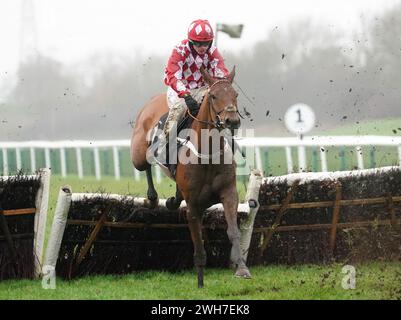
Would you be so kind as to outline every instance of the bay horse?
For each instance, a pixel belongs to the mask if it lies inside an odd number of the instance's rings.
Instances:
[[[224,213],[227,224],[227,234],[232,245],[231,254],[231,264],[235,269],[235,276],[241,278],[252,278],[246,265],[240,245],[240,234],[237,222],[238,193],[236,186],[236,164],[233,158],[230,163],[195,163],[185,164],[178,162],[176,170],[176,182],[177,188],[176,197],[168,198],[174,202],[177,209],[183,198],[187,204],[187,218],[194,249],[194,264],[197,271],[199,288],[203,287],[203,274],[206,263],[206,253],[204,248],[202,232],[202,222],[203,214],[208,207],[221,202],[224,209]],[[205,138],[203,131],[222,130],[227,129],[232,131],[240,126],[240,120],[237,105],[237,93],[232,86],[235,73],[235,66],[226,79],[214,79],[207,71],[202,68],[201,73],[208,88],[199,109],[197,116],[192,116],[193,120],[191,127],[194,137],[195,145],[200,146]],[[148,187],[147,197],[153,203],[157,202],[157,193],[153,184],[151,166],[147,160],[146,153],[150,144],[148,136],[150,131],[154,128],[162,115],[168,112],[166,94],[161,94],[152,98],[141,110],[137,116],[131,140],[131,159],[136,169],[146,172]],[[189,149],[181,148],[179,154],[183,152],[195,153]],[[225,150],[223,138],[218,147]],[[221,156],[225,152],[220,152]]]

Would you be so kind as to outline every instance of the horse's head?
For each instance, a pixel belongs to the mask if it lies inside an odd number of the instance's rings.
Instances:
[[[220,128],[226,128],[232,130],[236,129],[240,127],[240,118],[238,113],[237,100],[238,93],[233,89],[232,84],[235,74],[235,66],[226,79],[217,79],[212,77],[205,69],[201,68],[201,72],[205,83],[209,86],[208,93],[208,97],[209,103],[212,113],[213,122],[217,123]]]

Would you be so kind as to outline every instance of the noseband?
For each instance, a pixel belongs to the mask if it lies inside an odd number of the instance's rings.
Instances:
[[[188,114],[195,120],[201,123],[202,123],[216,127],[218,129],[223,129],[224,127],[224,123],[221,119],[220,114],[224,112],[237,112],[238,114],[238,110],[236,106],[232,104],[217,112],[214,106],[213,99],[211,96],[210,92],[213,87],[218,84],[223,83],[227,83],[231,85],[230,81],[226,79],[220,79],[212,84],[208,89],[207,91],[209,108],[209,113],[211,109],[212,110],[214,114],[216,119],[214,122],[201,120],[194,116],[190,113],[189,109],[187,109]]]

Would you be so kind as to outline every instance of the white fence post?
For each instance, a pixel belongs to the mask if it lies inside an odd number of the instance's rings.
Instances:
[[[51,266],[55,268],[57,261],[60,248],[67,220],[68,213],[71,203],[72,192],[70,186],[65,186],[60,189],[57,201],[54,217],[50,233],[47,249],[46,248],[45,266]]]
[[[255,150],[256,169],[262,171],[263,173],[263,166],[262,162],[261,153],[260,147],[256,147]]]
[[[35,152],[35,148],[31,147],[30,150],[30,156],[31,172],[34,173],[35,173],[36,169],[36,161]]]
[[[118,180],[120,180],[120,169],[119,154],[118,149],[115,145],[113,148],[113,153],[114,171],[115,179]]]
[[[46,168],[51,168],[51,163],[50,150],[49,148],[45,148],[45,164]]]
[[[320,147],[320,152],[321,166],[321,170],[322,172],[326,172],[328,171],[327,164],[326,149],[324,147]]]
[[[82,154],[80,147],[76,148],[76,155],[77,167],[78,175],[79,179],[83,179],[83,171]]]
[[[35,202],[36,209],[34,225],[34,231],[35,235],[34,239],[35,263],[35,276],[39,277],[41,272],[41,268],[43,264],[43,260],[44,244],[46,233],[46,225],[48,208],[50,181],[51,170],[47,168],[41,170],[40,173],[41,180],[40,185]]]
[[[305,147],[303,146],[299,146],[298,149],[298,154],[299,172],[306,171],[306,156]]]
[[[287,146],[285,148],[286,153],[287,167],[287,173],[293,173],[293,162],[292,158],[291,147]]]
[[[93,150],[94,154],[94,158],[95,172],[96,179],[99,180],[101,179],[100,162],[99,149],[95,147]]]
[[[6,176],[8,175],[9,171],[8,160],[7,149],[5,148],[2,149],[3,157],[3,175]]]
[[[357,168],[360,170],[364,169],[363,155],[361,146],[358,146],[354,149],[356,150],[357,160]]]
[[[259,196],[259,192],[262,181],[263,175],[261,171],[257,170],[252,170],[250,178],[248,183],[246,196],[245,197],[245,201],[248,205],[249,209],[248,216],[240,222],[240,233],[241,231],[240,240],[240,244],[244,259],[246,260],[247,258],[253,231],[254,220],[260,205],[258,200]]]
[[[398,148],[399,162],[400,167],[401,165],[401,145],[399,145]]]
[[[16,156],[16,165],[17,171],[20,171],[22,169],[21,152],[20,148],[15,148]]]
[[[66,158],[65,150],[64,148],[60,148],[60,159],[61,173],[62,177],[66,177],[67,175]]]

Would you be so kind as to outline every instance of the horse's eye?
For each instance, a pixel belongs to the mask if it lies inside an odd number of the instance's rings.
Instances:
[[[216,96],[212,94],[210,96],[212,99],[216,99]]]

